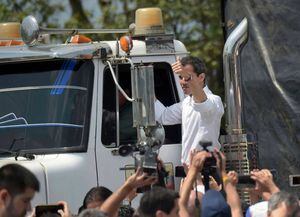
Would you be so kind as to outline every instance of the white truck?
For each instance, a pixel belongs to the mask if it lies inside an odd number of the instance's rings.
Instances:
[[[51,204],[61,200],[67,201],[70,206],[71,211],[75,213],[82,203],[85,194],[92,187],[102,185],[112,190],[116,190],[134,170],[119,170],[127,166],[132,167],[134,160],[130,155],[120,157],[119,148],[129,144],[135,144],[141,129],[146,127],[141,123],[134,123],[140,131],[133,128],[131,107],[127,113],[121,103],[121,95],[112,76],[112,71],[120,85],[129,96],[135,85],[131,80],[133,68],[144,72],[148,66],[154,75],[155,96],[167,106],[180,101],[184,96],[177,77],[172,73],[171,64],[176,61],[176,56],[186,56],[188,52],[183,44],[164,32],[162,23],[143,22],[136,20],[136,28],[130,27],[132,42],[129,36],[119,40],[94,42],[83,36],[73,36],[77,33],[81,34],[81,30],[58,30],[39,28],[33,16],[23,20],[21,27],[22,41],[1,32],[1,43],[0,52],[0,139],[1,143],[0,152],[0,164],[17,163],[29,168],[39,178],[41,189],[34,199],[33,204]],[[174,126],[164,126],[165,132],[165,138],[164,143],[159,150],[159,155],[166,164],[170,179],[174,176],[174,168],[180,164],[181,142],[181,125]],[[47,34],[68,33],[73,37],[64,44],[45,44],[37,42]],[[112,33],[122,33],[129,30],[113,30]],[[90,30],[100,34],[108,30]],[[154,13],[142,9],[139,14],[148,13]],[[161,22],[161,15],[152,22]],[[145,121],[149,124],[153,119]],[[175,179],[175,187],[179,180]],[[90,31],[82,30],[83,34]]]

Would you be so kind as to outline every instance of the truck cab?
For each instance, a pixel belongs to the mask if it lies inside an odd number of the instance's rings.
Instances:
[[[81,43],[70,40],[63,44],[42,44],[30,45],[19,43],[12,43],[16,46],[0,46],[0,137],[1,141],[0,156],[0,164],[17,163],[28,168],[38,177],[41,187],[40,191],[33,200],[33,205],[42,204],[53,204],[60,200],[67,201],[73,214],[82,204],[84,196],[90,188],[101,185],[115,191],[135,169],[119,170],[125,167],[133,167],[133,156],[120,154],[120,147],[131,145],[137,142],[139,132],[133,125],[132,107],[131,102],[125,100],[117,87],[114,77],[128,96],[132,98],[132,89],[131,66],[150,66],[153,68],[155,96],[166,106],[179,102],[184,96],[177,77],[172,72],[171,65],[178,56],[184,56],[188,53],[183,43],[174,39],[172,35],[160,33],[151,34],[145,33],[132,38],[130,42],[132,47],[130,51],[123,51],[119,40],[103,41],[98,42],[92,41]],[[169,175],[169,181],[175,183],[173,186],[179,186],[179,181],[174,176],[175,167],[180,165],[181,141],[181,125],[164,126],[165,134],[165,139],[158,152],[160,157],[166,164]]]

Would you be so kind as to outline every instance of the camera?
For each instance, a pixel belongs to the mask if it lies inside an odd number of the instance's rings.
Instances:
[[[217,167],[216,166],[217,161],[216,160],[214,156],[213,155],[212,153],[212,157],[207,158],[204,163],[203,170],[213,171],[211,170],[215,171]],[[202,146],[204,151],[213,153],[208,150],[208,147],[212,146],[212,142],[205,141],[201,141],[200,140],[199,145]]]
[[[203,182],[205,187],[205,191],[209,190],[209,177],[212,176],[219,184],[220,182],[220,180],[219,175],[217,171],[217,162],[214,156],[212,154],[212,157],[207,158],[204,163],[203,168],[201,172],[203,176]],[[212,146],[212,142],[208,141],[201,141],[200,140],[199,145],[202,146],[204,151],[212,153],[208,149],[208,147]]]

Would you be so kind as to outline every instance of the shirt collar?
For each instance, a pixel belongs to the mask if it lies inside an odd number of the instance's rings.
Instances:
[[[209,89],[207,85],[205,85],[205,87],[203,89],[206,95],[207,94],[212,94],[211,90]],[[193,96],[191,95],[187,95],[191,97]]]
[[[207,85],[205,85],[205,87],[203,89],[206,94],[212,94],[211,90],[209,89]]]

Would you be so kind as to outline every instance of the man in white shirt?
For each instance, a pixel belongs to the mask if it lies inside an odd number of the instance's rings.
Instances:
[[[165,125],[182,124],[182,152],[181,159],[182,163],[189,164],[189,154],[192,149],[202,150],[202,148],[199,144],[199,141],[208,141],[212,142],[213,147],[209,148],[210,152],[215,147],[219,149],[221,145],[218,140],[220,128],[221,118],[224,112],[223,104],[220,97],[212,93],[205,84],[205,80],[206,68],[204,62],[198,58],[190,56],[183,58],[171,65],[174,72],[179,75],[181,87],[187,96],[184,100],[169,107],[165,107],[162,103],[156,100],[155,105],[155,115],[157,121]]]

